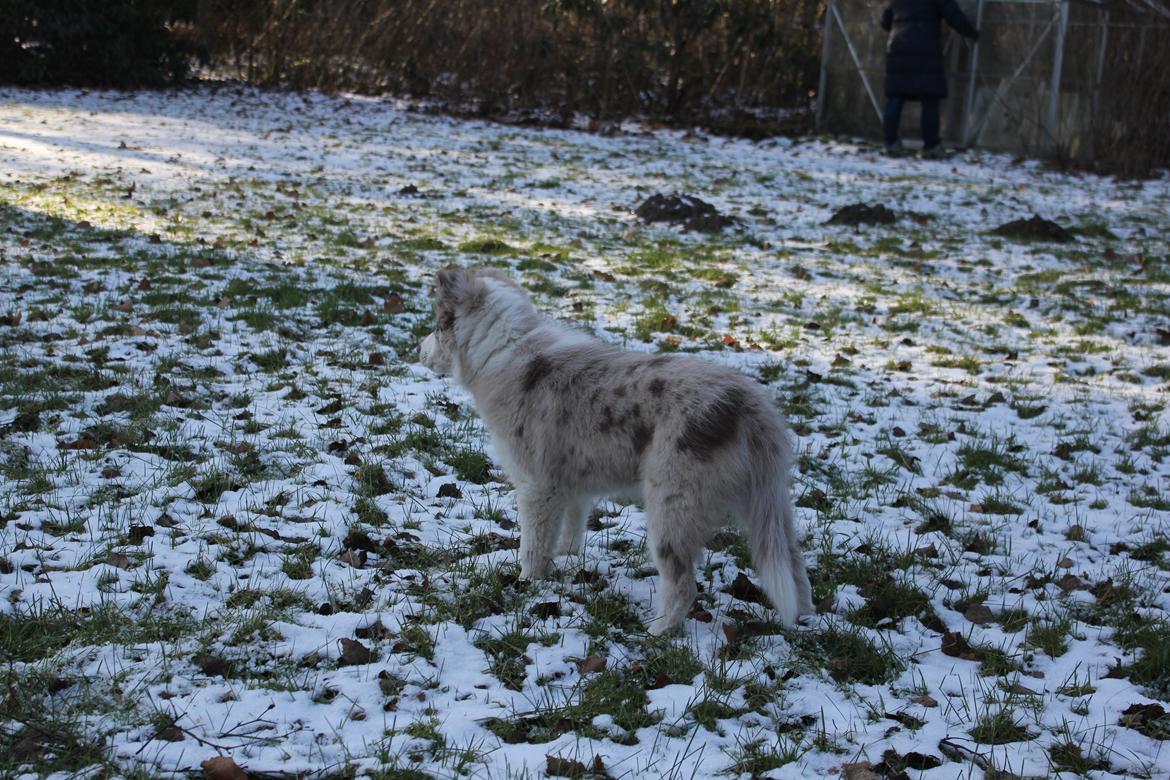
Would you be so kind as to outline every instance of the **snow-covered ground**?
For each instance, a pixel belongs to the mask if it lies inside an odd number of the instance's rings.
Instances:
[[[2,773],[35,776],[104,765],[107,775],[185,774],[222,755],[254,776],[689,777],[1024,777],[1081,774],[1169,778],[1170,520],[1170,180],[1117,182],[975,152],[941,162],[884,159],[866,145],[818,140],[747,141],[622,126],[605,135],[456,121],[393,101],[207,87],[174,93],[0,92],[0,649],[5,685]],[[733,531],[718,534],[697,568],[701,594],[684,636],[659,641],[644,634],[658,580],[644,548],[644,519],[638,506],[606,501],[595,515],[583,557],[559,560],[556,576],[536,586],[517,581],[514,499],[465,393],[413,362],[429,323],[427,276],[448,264],[492,263],[511,270],[547,312],[635,350],[688,349],[761,378],[788,414],[800,457],[795,489],[819,613],[784,631],[756,601],[749,551]],[[696,194],[740,222],[713,236],[638,222],[631,210],[653,192]],[[1074,231],[1068,244],[1006,239],[992,229],[1036,213]],[[898,215],[895,224],[853,227],[825,224],[840,206],[881,202]]]

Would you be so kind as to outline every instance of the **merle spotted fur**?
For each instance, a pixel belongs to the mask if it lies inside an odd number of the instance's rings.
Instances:
[[[661,576],[661,598],[650,630],[658,635],[681,627],[697,592],[693,568],[706,537],[730,515],[738,521],[750,544],[753,562],[767,595],[786,624],[812,609],[809,584],[799,546],[788,482],[791,457],[785,425],[771,398],[756,382],[737,371],[694,356],[654,355],[623,350],[542,317],[522,289],[494,269],[446,269],[438,273],[435,286],[436,330],[424,340],[419,354],[424,365],[451,375],[470,391],[518,495],[521,574],[527,578],[542,578],[555,555],[576,551],[583,545],[586,518],[596,498],[608,495],[641,495],[647,514],[649,548]]]

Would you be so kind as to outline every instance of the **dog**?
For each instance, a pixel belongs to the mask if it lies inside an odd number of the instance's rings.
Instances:
[[[521,577],[541,579],[555,555],[577,552],[583,545],[586,520],[596,498],[611,495],[639,495],[646,510],[649,549],[661,577],[660,600],[649,632],[658,636],[681,628],[696,595],[694,564],[708,536],[731,514],[745,533],[765,593],[786,626],[812,609],[811,591],[795,528],[788,479],[791,455],[785,422],[766,392],[744,373],[693,356],[640,353],[621,349],[542,317],[522,288],[493,268],[439,270],[434,283],[435,330],[420,343],[420,362],[438,373],[451,376],[470,392],[517,494]]]

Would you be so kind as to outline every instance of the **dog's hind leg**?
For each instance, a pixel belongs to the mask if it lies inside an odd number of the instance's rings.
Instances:
[[[586,522],[593,503],[588,497],[580,496],[567,501],[563,515],[556,550],[558,554],[579,554],[584,544]]]
[[[703,535],[695,530],[699,527],[696,521],[707,508],[691,505],[686,496],[675,494],[661,501],[648,500],[648,539],[651,553],[660,574],[660,588],[656,616],[648,629],[655,635],[663,635],[681,627],[697,594],[697,588],[694,573],[694,564],[703,541]]]
[[[521,536],[519,554],[521,577],[531,580],[542,578],[546,573],[554,553],[566,506],[564,497],[554,492],[523,488],[518,490],[518,505]]]

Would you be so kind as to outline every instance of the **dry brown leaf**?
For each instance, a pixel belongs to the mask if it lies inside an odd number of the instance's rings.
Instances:
[[[360,642],[344,637],[338,640],[341,647],[341,655],[339,661],[339,666],[354,665],[362,665],[370,663],[373,659],[373,654],[371,650]]]
[[[398,293],[391,292],[383,304],[383,312],[389,314],[395,314],[404,312],[406,308],[402,298]]]
[[[607,666],[607,658],[602,656],[594,655],[590,655],[577,662],[578,671],[582,674],[604,671]]]
[[[941,648],[943,654],[967,660],[975,660],[976,656],[974,651],[965,638],[959,632],[947,632],[943,634]]]
[[[965,611],[964,617],[971,622],[981,625],[989,623],[994,620],[994,615],[990,609],[982,604],[971,603]]]
[[[246,772],[236,764],[232,757],[220,756],[205,760],[201,765],[206,780],[247,780],[248,776]]]

